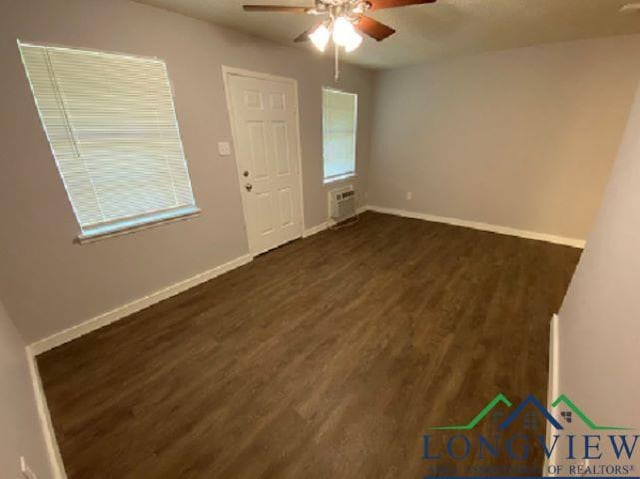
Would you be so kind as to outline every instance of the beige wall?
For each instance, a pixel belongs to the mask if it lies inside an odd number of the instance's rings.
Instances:
[[[3,225],[0,231],[0,295],[26,341],[34,341],[233,259],[248,252],[234,158],[217,156],[217,141],[231,141],[221,70],[221,64],[295,78],[299,81],[306,228],[319,224],[327,219],[327,188],[322,184],[321,86],[334,85],[331,60],[322,60],[313,52],[274,44],[156,8],[121,0],[20,0],[6,6],[0,19],[0,104],[0,132],[3,148],[0,164],[0,210]],[[199,218],[82,246],[72,244],[78,228],[40,123],[18,53],[16,39],[162,57],[166,62],[175,91],[177,113],[197,204],[204,212]],[[365,180],[369,148],[373,74],[368,70],[345,66],[340,87],[360,94],[358,165],[359,181]]]
[[[369,184],[369,204],[581,239],[585,238],[597,207],[620,140],[635,88],[640,76],[640,35],[539,46],[493,53],[384,72],[378,76],[375,103],[376,109]],[[413,192],[413,201],[406,200],[406,191]]]
[[[636,428],[630,433],[637,434],[640,430],[640,411],[637,406],[640,395],[640,364],[639,357],[640,335],[640,303],[637,298],[640,278],[640,93],[639,89],[623,141],[592,231],[588,237],[588,242],[559,314],[559,390],[568,396],[593,419],[602,424]],[[640,468],[640,455],[636,449],[634,465]]]
[[[20,456],[24,456],[28,464],[40,479],[48,479],[53,477],[46,451],[35,402],[24,343],[6,312],[4,306],[0,302],[0,432],[0,476],[8,478],[20,478]]]

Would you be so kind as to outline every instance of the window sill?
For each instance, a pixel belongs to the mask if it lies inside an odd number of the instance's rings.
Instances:
[[[336,183],[342,181],[351,179],[355,179],[357,175],[354,173],[348,173],[346,174],[326,179],[323,180],[323,184],[327,185],[328,184]]]
[[[93,228],[85,230],[76,238],[76,242],[80,244],[85,244],[113,237],[125,235],[152,228],[162,225],[194,218],[199,216],[202,211],[195,206],[191,206],[157,213],[147,216],[120,221],[110,224],[97,226]]]

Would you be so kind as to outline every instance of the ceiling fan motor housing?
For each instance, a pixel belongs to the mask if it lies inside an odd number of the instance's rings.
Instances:
[[[372,4],[365,0],[316,0],[316,12],[321,13],[328,12],[332,18],[336,18],[340,16],[348,17],[352,20],[355,20],[369,9],[371,8]]]

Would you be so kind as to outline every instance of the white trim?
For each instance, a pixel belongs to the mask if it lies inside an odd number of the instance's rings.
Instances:
[[[547,399],[547,410],[551,411],[553,401],[560,395],[559,388],[560,377],[559,368],[559,318],[557,314],[554,314],[551,320],[550,325],[549,356],[548,390]],[[549,476],[549,466],[557,464],[556,457],[557,448],[554,448],[550,457],[545,459],[542,474],[544,476]],[[547,423],[546,432],[546,443],[551,445],[551,436],[553,432],[549,423]]]
[[[160,57],[154,56],[139,55],[109,50],[103,50],[91,48],[79,47],[72,46],[48,42],[38,42],[24,41],[19,38],[17,38],[18,45],[22,45],[30,47],[37,47],[52,48],[62,50],[82,51],[97,54],[104,54],[114,56],[119,56],[134,59],[161,62],[166,63],[164,59]]]
[[[335,224],[335,222],[331,220],[328,220],[315,226],[307,229],[303,233],[303,239],[308,237],[316,234],[329,228]],[[369,209],[367,205],[356,208],[356,212],[358,215],[363,213]]]
[[[194,206],[191,210],[182,213],[178,215],[169,216],[162,218],[157,218],[135,224],[128,226],[121,226],[127,221],[119,221],[114,224],[121,225],[113,230],[90,234],[85,233],[79,235],[76,239],[79,244],[87,244],[106,239],[130,234],[168,224],[196,218],[200,216],[201,210]]]
[[[560,396],[559,385],[559,346],[560,342],[559,333],[559,316],[554,313],[550,325],[550,338],[549,361],[549,377],[548,398],[549,400],[548,409],[551,410],[551,403]]]
[[[303,238],[307,238],[308,237],[316,234],[330,227],[330,222],[327,221],[320,224],[310,228],[304,230],[303,234]]]
[[[517,229],[509,227],[459,219],[409,211],[405,210],[375,206],[370,206],[367,208],[372,211],[428,221],[443,223],[502,234],[537,240],[584,249],[586,241],[582,239],[571,238],[524,230]]]
[[[302,149],[299,106],[299,92],[297,79],[293,78],[278,76],[239,68],[222,65],[222,72],[228,115],[234,148],[234,156],[238,178],[238,182],[243,210],[243,216],[245,223],[245,230],[250,250],[251,250],[251,244],[249,238],[249,226],[248,209],[242,183],[242,173],[238,156],[238,142],[233,113],[233,105],[229,82],[229,77],[233,75],[263,80],[281,82],[292,84],[294,89],[294,97],[295,101],[294,108],[297,133],[296,135],[299,185],[300,191],[300,207],[301,237],[304,237],[304,232],[306,228],[304,208],[304,195],[302,161]],[[253,257],[261,252],[251,251]]]
[[[326,185],[339,181],[354,177],[356,176],[358,151],[357,144],[358,137],[359,107],[359,94],[356,92],[352,92],[330,87],[323,86],[321,90],[322,94],[322,147],[323,169],[323,183]],[[342,173],[342,174],[327,178],[324,174],[325,158],[324,142],[325,128],[325,105],[324,92],[326,91],[341,94],[355,96],[355,112],[353,124],[353,171]]]
[[[222,65],[222,70],[226,77],[227,73],[228,74],[253,78],[271,81],[290,83],[297,83],[297,80],[293,78],[283,76],[279,76],[267,73],[262,72],[258,72],[242,68],[232,67],[226,65]]]
[[[68,479],[66,474],[52,424],[50,414],[47,403],[33,350],[30,346],[26,346],[26,352],[27,360],[39,419],[44,439],[51,470],[53,475],[53,479]]]
[[[250,262],[254,257],[250,254],[246,254],[226,263],[169,286],[88,320],[38,341],[29,346],[33,354],[37,355],[110,324],[134,313],[216,277]]]
[[[324,185],[329,185],[335,183],[336,183],[347,180],[352,180],[357,178],[357,176],[355,172],[349,172],[351,173],[347,173],[340,175],[324,179],[323,182]]]

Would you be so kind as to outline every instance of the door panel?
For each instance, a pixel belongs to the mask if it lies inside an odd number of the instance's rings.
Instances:
[[[264,122],[260,121],[253,121],[245,123],[249,133],[249,146],[251,154],[250,163],[250,169],[256,179],[264,179],[269,177],[267,145],[267,136]]]
[[[274,228],[272,210],[272,196],[268,191],[263,193],[259,193],[255,195],[255,201],[257,217],[256,219],[257,223],[257,233],[262,236],[267,235],[273,232]]]
[[[287,127],[286,123],[278,121],[272,123],[274,138],[273,137],[274,145],[274,151],[276,166],[276,174],[279,176],[291,174],[289,155]]]
[[[288,188],[284,188],[279,191],[279,199],[281,226],[283,227],[291,225],[293,222],[293,210],[291,190]]]
[[[270,96],[270,105],[272,109],[277,110],[284,110],[286,109],[285,104],[285,98],[284,94],[278,93],[272,93]]]
[[[267,80],[232,74],[228,75],[228,85],[238,166],[250,247],[253,254],[258,254],[301,236],[302,232],[299,152],[297,143],[298,123],[294,85],[286,81]]]
[[[244,98],[245,106],[249,109],[254,109],[263,110],[263,96],[261,92],[257,91],[249,90],[244,90]]]

